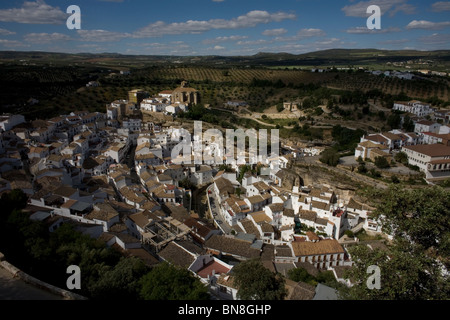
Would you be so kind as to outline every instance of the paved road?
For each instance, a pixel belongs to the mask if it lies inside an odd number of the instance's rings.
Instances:
[[[53,294],[47,291],[33,286],[27,283],[20,279],[13,277],[10,272],[1,267],[0,268],[0,300],[65,300],[61,296]]]

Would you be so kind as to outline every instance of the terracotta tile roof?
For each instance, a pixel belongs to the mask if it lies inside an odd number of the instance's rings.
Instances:
[[[365,139],[376,142],[382,143],[386,143],[388,140],[382,136],[377,134],[375,135],[366,136]]]
[[[272,222],[272,219],[268,216],[267,215],[264,211],[260,211],[258,212],[250,213],[249,216],[251,216],[255,222],[255,223],[259,224],[264,222],[268,223]]]
[[[322,240],[318,242],[293,242],[292,244],[294,255],[298,257],[301,256],[305,256],[320,255],[329,254],[346,253],[342,247],[337,240],[331,239],[333,240],[328,239]]]
[[[274,203],[267,206],[273,211],[271,212],[282,212],[284,209],[284,204],[282,203]]]
[[[256,258],[260,256],[260,250],[256,249],[250,247],[252,244],[245,241],[232,238],[229,238],[225,236],[214,235],[209,239],[205,243],[205,247],[213,250],[218,251],[224,254],[230,254],[250,259],[252,258]]]
[[[289,217],[293,217],[291,218],[295,217],[295,213],[293,209],[284,208],[283,213],[284,216]]]
[[[319,241],[320,239],[318,235],[317,237],[317,234],[313,232],[309,231],[307,231],[306,234],[311,241]]]
[[[266,182],[260,181],[258,182],[253,183],[253,186],[261,192],[268,191],[272,188],[265,183]]]
[[[291,248],[287,246],[276,246],[275,249],[275,255],[278,257],[292,257],[293,255]]]
[[[159,256],[168,262],[183,268],[188,268],[195,260],[195,256],[190,253],[186,251],[186,250],[175,243],[171,241],[163,250],[159,252]]]
[[[264,222],[260,224],[260,225],[262,232],[267,233],[273,233],[275,232],[274,228],[270,223]]]
[[[259,195],[254,195],[256,196],[249,197],[247,198],[251,204],[253,204],[260,203],[265,201],[263,197]]]
[[[234,279],[232,276],[228,275],[222,275],[218,277],[217,284],[225,286],[230,288],[237,289],[238,289],[238,286],[234,283]]]
[[[430,126],[434,124],[434,122],[427,120],[422,120],[417,122],[416,123],[416,124]]]
[[[261,239],[260,234],[257,228],[253,223],[253,222],[246,218],[240,221],[244,229],[245,233],[250,234],[252,234],[256,236],[256,239]]]
[[[315,287],[306,283],[300,282],[297,283],[289,279],[286,279],[286,286],[288,293],[286,300],[293,300],[297,301],[304,300],[311,300],[314,298],[315,294]]]
[[[315,211],[305,210],[299,210],[299,215],[300,219],[308,220],[311,221],[315,222],[315,221],[317,217],[317,213]]]
[[[127,217],[131,220],[137,225],[141,228],[144,229],[150,222],[149,218],[142,213],[137,213],[129,216]]]
[[[229,180],[222,177],[219,178],[214,181],[221,195],[222,195],[226,193],[233,194],[234,192],[234,188],[232,184]]]
[[[390,132],[385,132],[381,134],[383,135],[381,136],[383,136],[391,140],[401,140],[401,136],[400,136],[396,134],[394,134]]]
[[[216,230],[212,228],[194,218],[189,218],[183,222],[186,226],[190,228],[193,232],[197,234],[203,238],[206,238],[211,231]]]
[[[329,204],[325,203],[326,202],[316,201],[311,201],[312,207],[318,209],[324,210],[328,210],[329,208]]]
[[[99,203],[94,206],[94,210],[85,217],[88,219],[95,219],[104,221],[108,221],[119,215],[119,213],[110,205],[106,203]]]
[[[197,274],[202,278],[207,278],[213,274],[213,272],[216,274],[227,274],[231,269],[213,260],[197,271]]]
[[[441,144],[434,144],[430,145],[424,145],[406,146],[402,148],[407,149],[432,157],[435,157],[450,156],[450,146],[446,146]]]

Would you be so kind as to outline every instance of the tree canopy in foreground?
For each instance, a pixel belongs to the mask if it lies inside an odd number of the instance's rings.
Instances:
[[[450,299],[450,276],[445,271],[449,269],[450,265],[450,192],[438,186],[416,189],[407,189],[394,185],[384,192],[383,201],[378,204],[375,214],[382,222],[383,230],[394,237],[388,245],[386,250],[377,248],[373,250],[363,244],[348,248],[355,265],[347,275],[350,279],[355,279],[356,284],[352,288],[348,288],[341,292],[343,298],[351,299],[398,300],[407,300]],[[381,273],[381,289],[368,289],[367,280],[370,275],[366,272],[369,266],[379,266]]]
[[[233,268],[234,283],[238,286],[238,297],[243,300],[282,300],[286,295],[284,280],[273,273],[262,265],[261,261],[255,259],[253,260],[246,261],[239,264]]]

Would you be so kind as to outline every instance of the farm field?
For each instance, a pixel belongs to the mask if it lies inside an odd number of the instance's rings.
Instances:
[[[390,115],[389,104],[396,99],[407,99],[430,100],[438,106],[448,106],[450,99],[449,78],[435,76],[411,81],[372,75],[363,71],[310,72],[310,67],[303,70],[296,68],[299,64],[276,66],[270,64],[270,55],[258,55],[252,58],[266,61],[269,65],[260,66],[249,64],[227,63],[215,64],[220,57],[202,58],[200,63],[186,63],[195,59],[188,59],[161,57],[84,56],[80,55],[59,57],[54,55],[36,54],[35,60],[0,60],[0,102],[1,112],[18,112],[30,119],[41,117],[50,117],[75,110],[83,110],[104,112],[106,105],[117,99],[126,99],[128,91],[139,88],[155,95],[164,90],[173,90],[184,80],[201,92],[202,103],[217,109],[228,108],[249,124],[256,125],[250,119],[258,117],[259,125],[264,124],[292,128],[296,121],[301,126],[307,123],[314,125],[333,124],[343,124],[349,127],[376,130],[387,128],[386,120]],[[302,101],[310,98],[309,106],[297,114],[280,112],[279,108],[285,101]],[[231,100],[247,101],[248,105],[241,115],[233,108],[226,107],[226,103]],[[374,95],[372,105],[364,110],[360,99],[351,101],[355,96]],[[357,52],[350,56],[357,60],[370,57],[374,52]],[[85,87],[89,81],[98,81],[100,87]],[[118,70],[130,69],[131,75],[119,75]],[[330,103],[340,107],[331,111],[324,107]],[[217,113],[218,122],[227,119],[225,114]],[[31,98],[39,100],[37,104],[27,103]],[[242,58],[224,58],[235,62]],[[324,58],[318,54],[315,59]],[[269,119],[262,119],[264,114]]]

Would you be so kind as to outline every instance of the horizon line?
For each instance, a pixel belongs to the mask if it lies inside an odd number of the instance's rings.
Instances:
[[[450,51],[450,49],[427,50],[413,49],[387,49],[365,48],[333,48],[322,50],[310,51],[302,53],[276,52],[260,52],[250,55],[229,55],[211,54],[183,55],[157,54],[130,54],[114,52],[102,52],[98,53],[90,52],[59,52],[53,51],[31,50],[30,51],[24,50],[0,50],[0,53],[38,53],[55,54],[78,55],[109,55],[132,56],[162,57],[252,57],[263,54],[271,55],[279,55],[284,54],[288,55],[297,56],[322,52],[339,50],[344,51],[351,51],[349,50],[358,51],[371,50],[383,52],[431,52]]]

